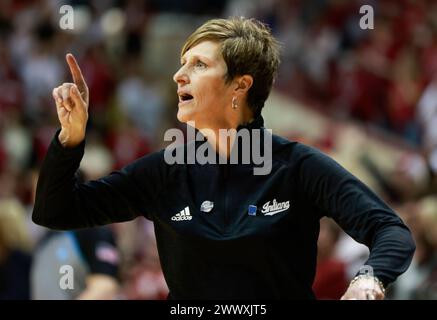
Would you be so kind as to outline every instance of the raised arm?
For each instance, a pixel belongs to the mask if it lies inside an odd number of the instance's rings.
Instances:
[[[154,206],[162,184],[164,170],[162,153],[156,153],[140,159],[128,166],[101,179],[84,183],[79,183],[75,175],[84,153],[86,124],[88,117],[88,89],[79,67],[73,55],[69,54],[66,57],[73,79],[74,83],[65,83],[53,90],[53,97],[56,102],[58,117],[62,128],[55,134],[43,163],[38,181],[34,208],[32,218],[35,223],[54,229],[75,229],[131,220],[140,215],[151,218],[150,214],[154,211]]]

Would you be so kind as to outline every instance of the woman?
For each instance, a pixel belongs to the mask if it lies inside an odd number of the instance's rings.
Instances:
[[[84,152],[85,129],[88,116],[88,89],[73,55],[66,56],[75,83],[64,84],[53,91],[61,127],[53,139],[41,171],[33,217],[36,223],[52,228],[67,229],[86,227],[130,220],[142,215],[153,221],[162,267],[170,292],[169,298],[176,299],[288,298],[309,299],[315,298],[311,288],[315,273],[319,219],[329,215],[347,232],[357,240],[369,246],[371,252],[367,264],[373,268],[374,276],[360,275],[351,283],[343,299],[383,299],[385,287],[408,268],[415,247],[409,231],[396,214],[365,186],[331,159],[312,148],[271,135],[263,127],[261,111],[269,94],[279,62],[278,46],[267,27],[253,19],[233,18],[209,20],[189,37],[181,51],[181,67],[174,76],[179,97],[178,120],[194,125],[208,141],[195,141],[171,150],[177,152],[212,147],[218,160],[229,159],[235,150],[244,150],[245,144],[234,135],[219,140],[219,129],[238,132],[246,131],[258,143],[271,139],[271,143],[262,152],[268,153],[271,169],[268,174],[254,175],[255,163],[201,163],[187,161],[182,164],[166,164],[164,150],[139,159],[121,170],[99,180],[78,185],[74,176]]]

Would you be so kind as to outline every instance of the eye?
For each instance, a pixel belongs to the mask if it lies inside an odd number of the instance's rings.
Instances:
[[[195,64],[196,67],[205,68],[208,66],[203,62],[199,60],[197,60]]]

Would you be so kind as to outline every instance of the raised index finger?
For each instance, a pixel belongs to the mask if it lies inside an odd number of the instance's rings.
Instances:
[[[86,88],[86,84],[84,79],[80,68],[76,60],[73,55],[69,53],[69,54],[66,55],[66,59],[70,69],[70,71],[72,75],[74,83],[76,84],[80,92],[82,92]]]

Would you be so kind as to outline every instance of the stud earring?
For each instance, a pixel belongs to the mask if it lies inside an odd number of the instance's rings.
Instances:
[[[237,109],[238,107],[237,101],[236,97],[233,97],[232,102],[232,109]]]

